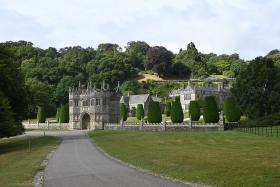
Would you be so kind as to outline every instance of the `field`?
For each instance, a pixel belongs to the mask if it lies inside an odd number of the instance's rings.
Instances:
[[[31,187],[33,178],[37,171],[44,168],[40,166],[42,162],[47,155],[54,147],[60,143],[60,139],[52,137],[47,137],[31,138],[31,148],[29,152],[29,142],[27,137],[13,137],[15,138],[4,139],[0,139],[0,186],[7,187]]]
[[[217,186],[279,186],[280,182],[280,139],[271,137],[262,137],[251,134],[233,131],[229,132],[141,132],[119,131],[94,131],[89,134],[98,146],[114,157],[134,165],[157,173],[166,176],[189,182],[200,183]]]

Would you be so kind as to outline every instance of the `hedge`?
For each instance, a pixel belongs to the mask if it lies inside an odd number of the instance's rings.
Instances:
[[[120,106],[120,117],[122,121],[126,121],[127,119],[127,111],[126,107],[124,103],[121,103]]]
[[[166,116],[170,116],[171,114],[171,102],[167,102],[165,108],[165,110],[164,111]]]
[[[44,107],[42,107],[38,106],[37,117],[37,118],[38,123],[45,123],[46,119],[46,116]]]
[[[203,116],[205,123],[217,123],[219,120],[219,114],[217,105],[216,100],[214,96],[206,96],[204,100],[203,107]]]
[[[180,101],[180,98],[178,97],[176,97],[174,102],[172,102],[171,111],[171,121],[174,123],[182,123],[184,119],[184,116],[182,108]]]
[[[137,107],[136,112],[136,116],[138,120],[140,120],[144,118],[144,112],[143,105],[142,104],[138,104]]]
[[[69,121],[69,108],[67,104],[65,105],[61,105],[60,110],[60,122],[63,123],[68,123]]]
[[[198,121],[200,118],[200,114],[201,116],[200,111],[200,109],[198,101],[193,100],[195,101],[190,101],[189,108],[189,115],[192,121]]]
[[[160,123],[162,121],[162,117],[160,107],[159,102],[150,101],[152,102],[149,103],[148,110],[148,122],[151,123]]]
[[[223,105],[224,112],[226,119],[230,122],[238,122],[240,120],[241,116],[241,111],[234,97],[230,96],[232,97],[227,97],[224,102],[224,107]]]

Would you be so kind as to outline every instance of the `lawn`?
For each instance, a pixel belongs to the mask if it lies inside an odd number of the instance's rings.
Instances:
[[[280,182],[280,138],[262,137],[251,134],[233,131],[229,132],[147,132],[115,131],[95,131],[90,133],[90,136],[98,146],[114,157],[139,167],[167,176],[180,180],[217,186],[279,186]]]
[[[30,139],[31,145],[30,153],[28,148],[29,142],[27,137],[13,137],[15,138],[4,139],[0,139],[0,186],[7,187],[31,187],[33,178],[35,176],[36,172],[43,168],[40,166],[42,162],[49,152],[56,146],[60,143],[60,139],[52,137],[34,137]]]

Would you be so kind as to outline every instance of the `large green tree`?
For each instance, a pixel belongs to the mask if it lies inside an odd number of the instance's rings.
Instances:
[[[142,41],[131,41],[129,42],[128,42],[126,47],[126,51],[130,57],[132,65],[141,69],[144,69],[144,60],[147,53],[150,47],[146,42]]]
[[[280,102],[279,104],[280,96],[280,75],[279,70],[271,59],[262,57],[258,57],[251,61],[247,67],[248,68],[243,69],[237,79],[233,87],[232,91],[243,113],[247,115],[248,117],[253,118],[261,117],[267,115],[278,112],[280,111]]]

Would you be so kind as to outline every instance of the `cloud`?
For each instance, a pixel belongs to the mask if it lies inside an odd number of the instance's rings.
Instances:
[[[136,1],[122,0],[115,1],[111,0],[94,1],[92,0],[55,0],[44,1],[30,0],[16,0],[12,1],[8,0],[0,0],[0,21],[5,25],[0,31],[0,41],[22,39],[31,41],[37,46],[45,48],[49,46],[54,46],[58,48],[71,45],[91,46],[95,47],[102,42],[113,42],[118,43],[123,46],[130,40],[143,40],[152,45],[162,45],[175,52],[178,52],[179,48],[185,48],[189,42],[193,41],[201,52],[229,53],[239,53],[241,57],[248,59],[254,58],[255,56],[264,55],[269,51],[278,47],[280,42],[280,27],[277,23],[279,16],[280,1],[240,0],[231,1],[219,0],[140,0]]]

